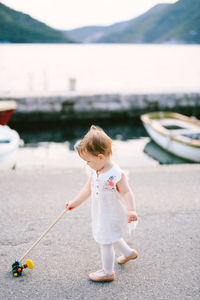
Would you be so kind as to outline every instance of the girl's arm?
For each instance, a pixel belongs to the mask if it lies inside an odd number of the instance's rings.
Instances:
[[[91,178],[89,178],[89,179],[85,185],[81,190],[77,196],[71,201],[67,202],[66,205],[65,205],[68,210],[71,210],[82,204],[82,203],[90,197],[91,193]]]
[[[137,221],[138,217],[137,218],[136,208],[135,197],[130,187],[127,179],[125,175],[122,172],[122,176],[120,180],[117,184],[117,189],[118,191],[125,201],[127,205],[128,210],[127,215],[127,219],[129,223],[133,221]]]

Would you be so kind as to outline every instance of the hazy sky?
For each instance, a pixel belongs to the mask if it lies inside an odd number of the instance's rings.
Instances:
[[[90,25],[109,25],[116,22],[131,19],[143,13],[158,3],[174,3],[178,0],[106,0],[0,0],[1,2],[10,7],[28,14],[52,27],[60,29],[70,29]]]

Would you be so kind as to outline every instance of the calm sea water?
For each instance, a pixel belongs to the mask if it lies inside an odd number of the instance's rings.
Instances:
[[[101,44],[99,45],[41,44],[2,44],[0,47],[0,96],[11,96],[19,94],[39,94],[68,93],[70,87],[69,80],[71,78],[76,80],[75,87],[77,91],[81,93],[94,92],[135,92],[141,93],[146,92],[195,92],[200,91],[200,46],[194,45],[118,45]]]
[[[110,121],[108,120],[101,120],[97,122],[93,121],[72,122],[66,121],[61,124],[35,124],[31,127],[26,127],[22,124],[16,124],[11,122],[11,127],[16,129],[27,146],[30,146],[42,142],[54,142],[58,143],[69,142],[70,148],[72,151],[74,148],[74,144],[86,134],[92,124],[98,125],[105,130],[110,137],[114,140],[125,141],[138,139],[143,137],[147,137],[148,135],[141,122],[140,121],[128,120],[119,121],[115,120]]]
[[[66,164],[72,166],[76,160],[72,153],[73,152],[75,143],[82,138],[91,126],[93,122],[66,122],[61,125],[47,126],[48,125],[35,124],[34,128],[15,127],[23,140],[24,140],[25,146],[20,152],[20,160],[19,165],[26,167],[30,166],[30,161],[32,165],[45,164],[49,165],[49,164],[53,163],[52,158],[53,158],[56,165],[60,159],[60,165],[64,166],[63,161],[67,160]],[[140,121],[128,120],[122,122],[102,120],[94,123],[102,127],[113,140],[114,144],[114,153],[119,155],[115,158],[124,166],[133,166],[156,165],[159,163],[164,164],[169,164],[188,163],[186,161],[168,153],[152,142]]]

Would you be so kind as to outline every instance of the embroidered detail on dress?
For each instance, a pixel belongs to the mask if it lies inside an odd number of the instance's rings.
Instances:
[[[116,176],[110,176],[108,180],[104,181],[104,182],[102,190],[105,191],[115,191],[114,183],[113,181]]]

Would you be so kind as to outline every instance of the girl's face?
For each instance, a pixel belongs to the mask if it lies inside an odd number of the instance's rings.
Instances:
[[[98,156],[93,155],[88,152],[84,153],[83,152],[80,156],[85,162],[86,160],[87,165],[93,169],[97,171],[102,169],[104,167],[105,161],[105,156],[103,154],[99,154]]]

